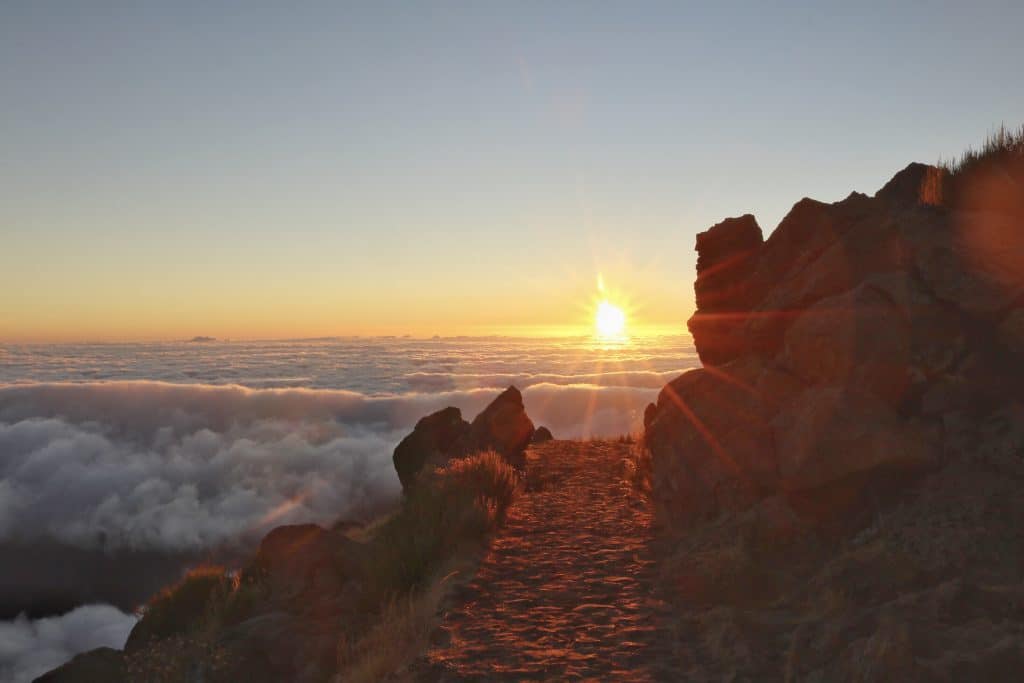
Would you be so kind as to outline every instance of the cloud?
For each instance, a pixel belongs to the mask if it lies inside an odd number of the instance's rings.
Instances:
[[[137,618],[108,605],[85,605],[60,616],[31,620],[23,616],[13,620],[0,622],[0,683],[24,683],[64,663],[76,654],[100,647],[122,648]]]
[[[390,455],[420,417],[449,405],[458,406],[469,420],[498,394],[495,388],[469,388],[438,392],[371,396],[349,391],[292,388],[272,389],[130,381],[0,386],[0,552],[21,561],[0,564],[0,617],[31,608],[41,615],[90,601],[110,602],[129,609],[198,557],[224,562],[243,558],[270,527],[301,522],[331,523],[341,518],[368,518],[393,505],[401,493]],[[657,388],[579,383],[564,385],[547,382],[528,385],[523,396],[534,423],[548,426],[558,438],[615,435],[640,429],[644,406],[656,396]]]
[[[493,388],[514,385],[522,389],[541,384],[564,385],[581,385],[659,389],[672,379],[682,373],[682,368],[665,371],[641,370],[626,370],[603,372],[577,373],[476,373],[414,372],[406,374],[405,378],[411,388],[417,391],[435,391],[474,388]]]
[[[267,529],[286,523],[370,517],[396,502],[401,490],[391,462],[392,450],[422,416],[453,404],[470,420],[508,384],[519,386],[533,422],[548,426],[558,438],[616,435],[640,429],[643,410],[663,384],[697,361],[688,342],[637,344],[614,352],[594,350],[577,342],[475,340],[378,340],[190,345],[101,345],[0,347],[6,361],[0,365],[0,557],[17,559],[0,563],[0,619],[28,610],[32,616],[56,614],[81,604],[103,602],[129,610],[197,561],[242,561]],[[79,651],[105,644],[120,645],[133,618],[115,608],[92,605],[55,618],[0,622],[0,681],[50,669]],[[80,634],[106,632],[104,624],[125,626],[103,642],[81,641]]]
[[[365,516],[396,500],[400,489],[390,458],[394,447],[420,416],[454,404],[470,419],[492,399],[496,390],[480,388],[444,392],[373,396],[340,390],[270,389],[133,381],[68,384],[34,384],[0,386],[0,541],[50,539],[78,548],[193,551],[257,537],[274,525],[298,521],[330,522],[340,517]],[[657,390],[644,387],[540,383],[527,387],[524,396],[530,416],[562,437],[616,434],[638,428],[641,411]]]

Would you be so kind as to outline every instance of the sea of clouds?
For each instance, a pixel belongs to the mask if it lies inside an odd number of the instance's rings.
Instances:
[[[27,682],[67,661],[76,654],[100,647],[122,647],[136,621],[135,617],[108,605],[85,605],[62,615],[31,620],[23,616],[10,621],[0,622],[0,681],[15,683]]]
[[[639,429],[644,408],[665,382],[697,362],[688,338],[666,338],[623,345],[602,345],[583,340],[458,339],[454,340],[360,339],[297,342],[44,346],[5,346],[0,367],[0,552],[20,560],[0,567],[0,612],[8,618],[24,608],[42,613],[93,601],[117,605],[83,607],[58,617],[0,622],[0,681],[34,665],[28,651],[70,654],[98,645],[79,626],[104,635],[102,644],[120,647],[134,617],[126,611],[196,559],[242,556],[272,527],[286,523],[368,519],[395,503],[401,491],[391,460],[392,450],[420,417],[453,404],[470,420],[507,385],[520,387],[530,417],[562,438],[614,435]]]

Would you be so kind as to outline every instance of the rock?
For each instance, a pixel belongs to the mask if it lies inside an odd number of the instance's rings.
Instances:
[[[820,387],[809,390],[780,412],[773,425],[777,450],[779,479],[782,489],[791,493],[826,487],[852,477],[920,469],[934,461],[934,445],[925,431],[905,422],[899,415],[874,397],[839,387]]]
[[[127,677],[124,664],[124,656],[121,651],[106,647],[102,647],[79,654],[61,666],[35,679],[34,683],[127,683]]]
[[[723,364],[736,357],[745,350],[745,344],[740,334],[749,312],[761,294],[748,286],[747,280],[752,271],[763,243],[762,231],[753,216],[748,214],[737,218],[730,218],[697,235],[697,279],[694,286],[698,310],[687,323],[702,361],[707,365]]]
[[[943,169],[936,167],[915,162],[910,164],[897,174],[876,193],[875,197],[887,203],[914,205],[938,206],[944,203],[945,188],[948,182],[948,172]]]
[[[508,459],[513,460],[518,459],[529,444],[534,432],[534,425],[526,413],[521,393],[514,387],[509,387],[488,405],[473,421],[468,432],[461,440],[457,447],[461,454],[466,455],[485,450],[494,450]]]
[[[187,634],[203,621],[213,600],[231,591],[233,582],[222,567],[209,567],[203,566],[189,571],[178,583],[167,588],[149,601],[140,620],[134,626],[127,639],[124,649],[126,653],[133,653],[144,648],[152,642],[174,636]]]
[[[408,491],[418,474],[427,464],[434,466],[443,465],[453,454],[456,443],[465,438],[470,429],[469,423],[462,419],[461,411],[454,407],[448,407],[418,420],[412,433],[405,437],[397,446],[393,455],[393,462],[403,488]]]
[[[799,273],[810,265],[830,246],[834,244],[859,221],[870,208],[870,202],[862,195],[854,193],[839,203],[828,204],[805,197],[795,204],[765,242],[756,270],[751,279],[753,286],[761,292],[760,298],[792,274]]]
[[[776,484],[777,468],[767,410],[751,387],[760,370],[759,366],[736,362],[719,368],[689,371],[668,384],[659,395],[656,410],[646,429],[646,443],[651,452],[655,501],[666,514],[681,520],[683,524],[712,516],[725,509],[743,508],[756,500],[760,492],[771,489]]]
[[[1021,630],[1024,587],[1020,579],[1024,509],[1018,485],[1024,476],[1024,213],[1024,165],[1019,150],[1001,154],[996,146],[954,173],[912,163],[871,198],[855,193],[834,205],[802,199],[730,280],[713,270],[746,244],[735,221],[716,226],[698,247],[698,310],[690,327],[704,366],[668,383],[644,415],[645,441],[651,453],[651,490],[660,524],[672,532],[673,556],[664,564],[662,581],[676,592],[682,625],[692,632],[679,647],[693,653],[689,678],[806,681],[926,680],[1017,680],[1024,658]]]
[[[654,403],[649,403],[645,408],[643,418],[644,430],[648,429],[653,422],[657,415],[657,405]]]
[[[806,385],[792,372],[786,368],[778,365],[769,365],[764,368],[758,376],[753,388],[760,399],[768,415],[773,416],[783,407],[788,404],[798,395],[806,389]]]
[[[316,600],[325,600],[341,591],[345,577],[353,574],[356,551],[359,544],[349,539],[340,533],[326,530],[314,524],[298,524],[278,527],[269,532],[262,541],[256,555],[243,573],[243,580],[266,581],[273,594],[278,597],[294,597],[308,592],[315,593]]]
[[[305,626],[304,620],[284,611],[274,611],[251,618],[226,630],[219,639],[226,652],[230,653],[229,661],[232,667],[227,680],[242,680],[258,682],[280,680],[300,680],[297,675],[304,663],[305,642],[302,634]]]
[[[997,333],[999,340],[1006,349],[1013,353],[1020,355],[1024,355],[1024,308],[1017,308],[1009,313],[1000,324],[998,328]]]
[[[903,321],[901,328],[907,330],[909,343],[908,372],[912,381],[919,382],[932,379],[950,370],[964,353],[969,332],[961,316],[936,300],[913,275],[900,271],[866,278],[863,287],[884,296]]]
[[[864,195],[854,193],[841,202],[830,205],[808,199],[799,201],[767,240],[755,272],[750,279],[752,289],[761,292],[760,302],[749,315],[743,333],[749,351],[767,358],[777,353],[786,329],[804,309],[822,297],[838,294],[855,285],[865,272],[888,269],[891,261],[898,259],[899,251],[887,243],[883,249],[877,249],[876,228],[872,218],[871,203]]]
[[[894,407],[901,402],[909,385],[910,331],[907,319],[896,309],[891,300],[869,286],[862,286],[855,290],[839,296],[823,299],[799,316],[786,333],[781,362],[807,385],[847,386],[875,394]]]
[[[538,444],[553,440],[553,436],[549,429],[544,426],[539,426],[534,432],[531,443]]]
[[[921,278],[937,299],[951,304],[972,318],[987,323],[992,322],[1024,299],[1024,234],[1018,217],[998,213],[972,212],[958,216],[942,239],[933,239],[916,256],[915,267]]]
[[[449,407],[421,419],[412,432],[401,441],[394,451],[393,461],[404,490],[408,491],[422,470],[445,465],[450,459],[463,457],[486,450],[494,450],[511,462],[519,462],[534,435],[534,427],[525,410],[521,393],[514,387],[509,387],[496,398],[470,423],[465,423],[458,408]]]

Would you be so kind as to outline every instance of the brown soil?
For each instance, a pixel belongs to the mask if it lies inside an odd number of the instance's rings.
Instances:
[[[638,681],[673,680],[678,669],[673,652],[669,605],[656,597],[651,508],[624,479],[624,463],[631,446],[619,442],[554,442],[533,446],[527,454],[526,489],[512,506],[507,523],[498,533],[475,578],[459,590],[447,608],[420,673],[421,680],[607,680]]]

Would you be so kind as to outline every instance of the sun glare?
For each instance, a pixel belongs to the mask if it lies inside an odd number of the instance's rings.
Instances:
[[[625,330],[626,317],[625,313],[622,309],[606,300],[603,300],[598,304],[595,316],[595,325],[598,336],[608,338],[612,338],[621,337]]]

